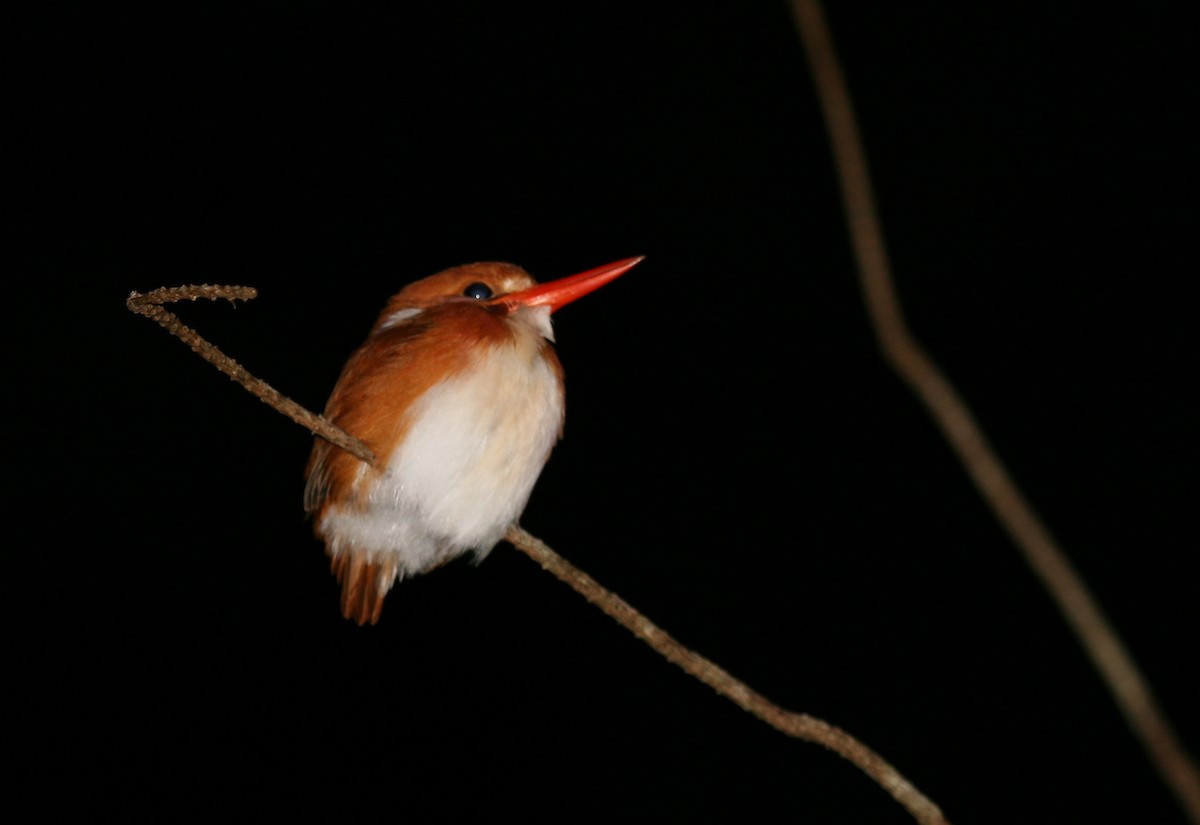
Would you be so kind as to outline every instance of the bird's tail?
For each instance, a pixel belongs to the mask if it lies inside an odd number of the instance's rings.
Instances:
[[[331,569],[342,588],[341,603],[343,615],[361,625],[378,623],[385,598],[397,578],[397,568],[394,561],[371,560],[364,554],[344,551],[331,554]]]

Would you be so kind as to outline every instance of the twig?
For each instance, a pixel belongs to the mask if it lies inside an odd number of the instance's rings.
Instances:
[[[519,527],[512,527],[504,538],[639,638],[666,659],[728,699],[784,734],[825,746],[857,766],[889,793],[920,823],[947,823],[939,807],[922,794],[890,764],[869,748],[842,730],[810,715],[785,710],[752,689],[713,662],[684,646],[620,598],[560,556],[544,543]]]
[[[505,538],[667,659],[700,681],[786,735],[823,745],[859,767],[924,825],[948,825],[941,811],[885,760],[845,731],[811,716],[784,710],[727,673],[714,663],[687,648],[649,621],[646,617],[521,528],[514,525]],[[246,300],[256,297],[256,291],[248,287],[209,285],[196,285],[158,289],[148,294],[132,293],[126,304],[131,311],[150,317],[263,401],[319,436],[367,463],[375,464],[375,458],[363,442],[285,397],[246,370],[159,305],[163,303],[196,298]]]
[[[1182,746],[1148,684],[1087,587],[994,452],[964,401],[908,331],[894,286],[855,115],[827,25],[818,0],[791,0],[793,15],[809,61],[835,159],[847,221],[867,308],[884,356],[928,408],[986,502],[1017,545],[1070,624],[1159,773],[1195,823],[1200,823],[1200,769]]]
[[[233,303],[237,300],[250,300],[258,295],[253,287],[216,285],[188,285],[174,288],[161,288],[145,294],[132,292],[127,301],[127,307],[132,311],[154,320],[185,343],[194,351],[264,402],[314,433],[369,464],[375,465],[375,456],[363,442],[350,436],[323,417],[315,414],[283,395],[265,382],[255,377],[160,305],[186,299],[194,301],[201,297],[212,300],[226,299]]]

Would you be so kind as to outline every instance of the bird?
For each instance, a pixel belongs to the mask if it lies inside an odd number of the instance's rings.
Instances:
[[[318,437],[306,465],[304,505],[340,586],[342,615],[360,625],[378,623],[386,595],[399,580],[423,574],[469,552],[480,563],[521,515],[564,425],[564,372],[553,346],[551,313],[620,276],[644,259],[635,256],[540,285],[516,264],[482,262],[453,267],[407,285],[389,299],[363,344],[347,360],[325,407],[324,418],[365,443],[377,459],[373,466]]]

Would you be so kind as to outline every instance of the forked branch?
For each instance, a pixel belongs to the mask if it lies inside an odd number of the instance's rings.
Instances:
[[[688,649],[615,594],[605,588],[526,531],[514,526],[505,537],[511,544],[566,583],[673,664],[786,735],[823,745],[859,767],[903,806],[921,825],[942,825],[947,822],[939,808],[875,752],[839,728],[808,715],[785,710],[759,694],[709,660]],[[126,304],[131,311],[150,317],[255,395],[302,426],[372,466],[377,460],[363,442],[293,402],[250,373],[162,307],[162,303],[196,298],[249,300],[258,294],[250,287],[200,285],[160,289],[146,294],[132,293]]]

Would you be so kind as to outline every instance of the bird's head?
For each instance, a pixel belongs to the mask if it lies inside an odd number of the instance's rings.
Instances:
[[[508,263],[488,262],[474,263],[451,268],[408,285],[392,297],[376,325],[375,331],[386,329],[421,314],[431,308],[455,304],[473,305],[493,314],[513,316],[513,320],[523,321],[553,342],[549,314],[613,280],[640,262],[642,257],[625,259],[540,285],[522,268]]]

